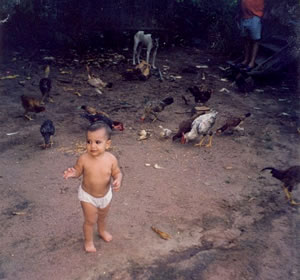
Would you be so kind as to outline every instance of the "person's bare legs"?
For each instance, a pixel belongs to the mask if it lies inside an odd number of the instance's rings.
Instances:
[[[110,203],[107,207],[102,209],[98,208],[98,231],[99,235],[104,241],[109,242],[112,240],[112,235],[107,231],[106,230],[106,218],[110,207]]]
[[[245,40],[244,45],[244,59],[241,63],[241,64],[246,65],[247,65],[250,59],[250,55],[251,41],[250,42],[249,38],[248,38],[243,39]]]
[[[253,41],[251,55],[251,59],[248,65],[249,67],[253,68],[255,65],[255,61],[257,56],[259,45],[257,41]]]
[[[93,227],[97,220],[98,210],[96,207],[89,203],[81,201],[81,205],[83,210],[84,216],[84,222],[83,226],[84,238],[85,239],[84,243],[85,251],[88,252],[96,252],[96,249],[93,242]]]

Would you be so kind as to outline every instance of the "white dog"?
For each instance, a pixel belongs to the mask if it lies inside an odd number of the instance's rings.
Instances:
[[[142,47],[142,45],[147,47],[147,53],[146,62],[149,63],[150,53],[153,47],[154,49],[152,57],[152,66],[155,70],[156,69],[155,64],[156,55],[159,44],[158,39],[159,38],[153,39],[151,34],[144,34],[144,31],[139,31],[135,34],[134,39],[133,58],[133,65],[135,65],[136,64],[135,59],[136,57],[137,59],[138,64],[140,64],[140,55]]]

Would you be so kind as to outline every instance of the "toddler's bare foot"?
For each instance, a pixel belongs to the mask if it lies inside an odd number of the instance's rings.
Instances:
[[[101,232],[99,232],[100,237],[104,240],[104,241],[109,242],[112,240],[112,236],[109,232],[105,231]]]
[[[85,247],[85,251],[89,253],[96,252],[96,249],[93,243],[91,242],[85,242],[84,247]]]

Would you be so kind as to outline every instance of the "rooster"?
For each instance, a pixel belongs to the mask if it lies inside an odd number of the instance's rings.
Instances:
[[[285,170],[281,170],[270,167],[263,168],[261,171],[267,170],[271,170],[271,173],[273,177],[283,182],[284,183],[283,188],[284,191],[287,198],[292,205],[300,205],[300,203],[296,203],[293,199],[291,193],[296,185],[300,183],[300,167],[299,165],[297,166],[293,166]]]
[[[198,114],[193,117],[183,121],[179,124],[179,127],[177,133],[172,137],[172,141],[174,141],[180,138],[181,138],[181,142],[183,145],[183,135],[191,130],[193,121],[198,117],[199,117],[199,114]]]
[[[40,101],[32,97],[26,96],[27,95],[22,95],[21,98],[22,105],[25,110],[24,117],[28,119],[29,120],[34,120],[28,115],[28,112],[33,112],[37,113],[45,111],[45,107],[41,106],[40,105]]]
[[[191,93],[194,97],[195,103],[200,103],[205,104],[211,97],[212,92],[213,94],[213,90],[208,88],[207,86],[203,85],[199,87],[195,86],[191,87],[189,87],[186,91]]]
[[[167,106],[173,103],[174,101],[173,97],[168,97],[162,100],[148,101],[145,106],[144,108],[144,112],[141,118],[142,122],[143,121],[148,117],[151,115],[152,115],[155,117],[153,121],[154,121],[158,119],[158,113],[162,112],[166,106]]]
[[[88,120],[89,120],[90,124],[92,124],[96,122],[103,122],[107,124],[111,129],[122,131],[124,130],[124,126],[122,122],[112,120],[106,116],[98,112],[99,113],[94,114],[84,113],[80,115],[82,117]]]
[[[50,91],[52,86],[51,85],[51,79],[49,77],[50,70],[50,66],[48,65],[45,70],[45,77],[40,80],[39,85],[40,90],[42,94],[42,98],[41,103],[42,105],[44,103],[44,99],[47,97],[50,102],[53,102],[53,100],[51,96],[50,95]]]
[[[55,128],[52,121],[51,120],[48,120],[44,121],[40,128],[40,132],[44,139],[44,144],[41,146],[45,149],[49,147],[53,144],[52,139],[52,137],[55,133]]]
[[[219,135],[223,133],[224,131],[229,130],[236,130],[243,129],[240,126],[246,118],[250,117],[251,115],[251,113],[248,113],[240,117],[235,118],[231,118],[227,120],[225,124],[223,126],[216,130],[216,134]]]
[[[201,147],[208,133],[210,134],[209,143],[205,146],[207,147],[211,147],[212,145],[212,138],[213,136],[211,131],[210,133],[210,131],[214,124],[217,116],[218,112],[217,112],[213,110],[212,111],[203,115],[201,115],[195,119],[192,123],[190,131],[182,135],[182,142],[183,144],[193,140],[197,138],[198,136],[202,135],[202,137],[198,144],[195,144],[195,146],[199,146]]]

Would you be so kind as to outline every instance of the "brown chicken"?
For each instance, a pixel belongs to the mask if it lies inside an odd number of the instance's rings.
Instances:
[[[52,85],[51,79],[49,77],[50,70],[50,66],[48,65],[45,70],[45,77],[41,79],[39,84],[40,90],[42,94],[42,98],[41,103],[42,105],[44,102],[45,98],[48,98],[49,102],[54,102],[51,96],[50,97],[50,93]]]
[[[189,87],[186,91],[191,93],[194,97],[195,103],[200,103],[205,104],[211,97],[212,92],[213,94],[213,90],[209,88],[205,85],[201,85],[200,87],[195,86],[191,87]]]
[[[28,114],[27,116],[28,112],[40,113],[39,112],[45,111],[45,107],[41,106],[40,105],[40,101],[32,97],[26,96],[27,95],[22,95],[21,97],[22,105],[25,110],[24,117],[28,119],[29,120],[33,120]]]
[[[223,126],[216,130],[216,134],[219,135],[225,131],[228,130],[236,130],[241,129],[240,125],[242,124],[245,119],[251,116],[251,113],[248,113],[240,117],[234,118],[229,118]]]
[[[167,97],[166,99],[160,100],[148,101],[146,104],[144,108],[144,112],[141,118],[142,122],[143,121],[152,114],[154,117],[154,121],[158,119],[158,113],[162,112],[166,106],[167,106],[173,103],[174,101],[173,97]]]
[[[82,105],[81,108],[82,109],[87,113],[91,115],[101,114],[108,118],[109,118],[109,115],[106,113],[102,111],[99,111],[95,108],[90,106],[84,105]]]
[[[284,191],[287,198],[292,205],[300,205],[300,203],[296,203],[293,199],[291,193],[296,186],[296,185],[300,183],[300,166],[293,166],[285,170],[281,170],[270,167],[263,168],[261,171],[267,170],[271,170],[271,173],[273,177],[279,180],[284,183],[283,188]]]

